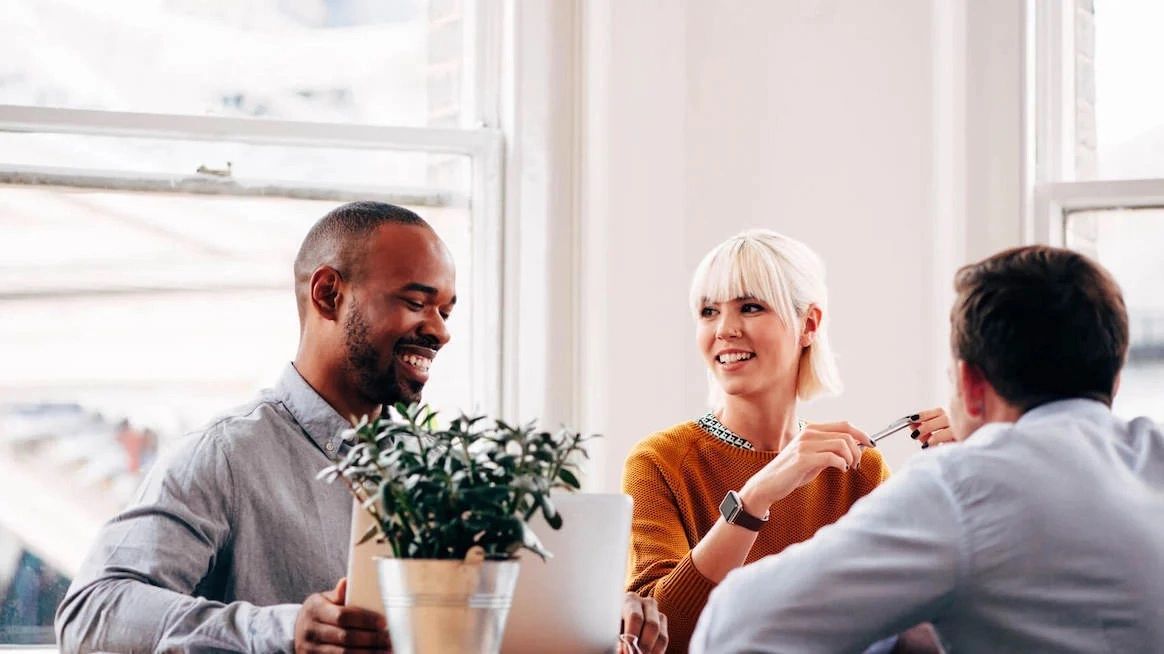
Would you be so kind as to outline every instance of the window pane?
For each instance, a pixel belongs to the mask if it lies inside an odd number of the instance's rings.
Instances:
[[[1117,413],[1125,417],[1148,416],[1157,421],[1164,420],[1164,336],[1164,296],[1158,291],[1164,282],[1164,258],[1160,258],[1159,247],[1164,241],[1164,210],[1109,210],[1071,213],[1068,220],[1068,246],[1093,254],[1115,277],[1122,289],[1129,316],[1130,342],[1128,362],[1121,376],[1121,383],[1114,406]]]
[[[294,0],[126,0],[113,12],[106,5],[85,0],[6,0],[0,7],[0,103],[56,107],[402,125],[467,126],[475,122],[467,106],[472,56],[467,37],[473,0]]]
[[[0,185],[0,428],[0,642],[52,642],[51,618],[64,581],[74,574],[98,526],[129,499],[160,448],[273,383],[297,349],[298,323],[291,283],[291,262],[308,227],[337,203],[296,200],[85,191]],[[436,360],[424,398],[447,412],[472,407],[470,316],[474,310],[471,293],[462,293],[450,325],[454,338]],[[468,209],[416,207],[451,248],[462,284],[473,277]]]
[[[1158,0],[1094,0],[1094,82],[1095,136],[1098,176],[1103,179],[1164,177],[1164,86],[1158,83],[1164,63],[1164,41],[1159,35],[1164,19],[1164,4]],[[1077,92],[1085,95],[1089,90],[1084,73]]]

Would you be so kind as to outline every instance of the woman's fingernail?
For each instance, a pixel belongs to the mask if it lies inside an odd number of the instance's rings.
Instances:
[[[920,418],[920,414],[914,414],[910,416],[910,420],[913,421],[918,421]]]
[[[911,436],[912,439],[916,439],[919,437],[920,431],[916,429],[912,431]]]
[[[927,442],[928,443],[924,443],[921,447],[923,450],[928,448],[929,447],[929,443]]]

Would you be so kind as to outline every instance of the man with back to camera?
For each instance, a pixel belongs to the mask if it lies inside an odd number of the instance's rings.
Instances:
[[[1105,270],[1078,253],[1041,245],[1006,251],[958,271],[951,327],[953,358],[952,439],[969,441],[925,454],[812,539],[733,573],[713,592],[693,640],[692,652],[858,652],[865,644],[919,622],[932,621],[946,648],[957,651],[1164,652],[1164,520],[1164,433],[1147,419],[1120,420],[1109,410],[1128,347],[1128,319],[1119,287]]]
[[[338,435],[365,415],[377,417],[383,405],[419,401],[431,361],[450,338],[445,324],[456,302],[454,263],[447,247],[424,220],[407,209],[377,202],[356,202],[337,207],[314,225],[304,239],[293,268],[301,332],[298,353],[274,387],[183,440],[171,455],[152,469],[133,504],[104,527],[57,612],[56,628],[61,651],[387,651],[390,646],[382,615],[344,604],[352,500],[345,487],[316,480],[316,473],[347,448]],[[623,611],[629,632],[665,643],[655,605],[628,595]]]

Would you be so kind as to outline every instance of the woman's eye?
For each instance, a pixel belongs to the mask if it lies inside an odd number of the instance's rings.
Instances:
[[[703,307],[700,312],[700,316],[706,318],[714,316],[716,311],[713,307]]]
[[[741,308],[741,313],[752,313],[761,312],[764,310],[763,306],[755,303],[745,303]]]

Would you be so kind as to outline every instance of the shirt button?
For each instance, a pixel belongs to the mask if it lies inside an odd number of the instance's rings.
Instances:
[[[334,452],[336,449],[336,443],[333,441],[328,441],[325,445],[325,449],[329,452]]]

